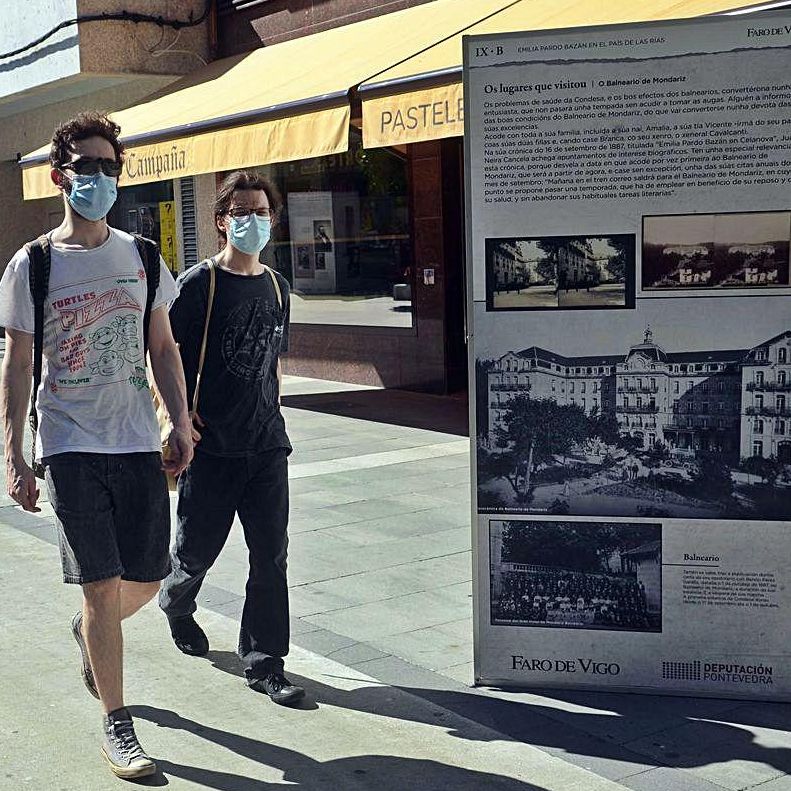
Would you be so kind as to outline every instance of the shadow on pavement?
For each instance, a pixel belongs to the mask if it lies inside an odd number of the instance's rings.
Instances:
[[[129,707],[134,716],[167,728],[184,730],[249,760],[282,771],[284,781],[303,789],[331,788],[428,789],[435,791],[477,791],[485,787],[498,791],[543,791],[537,786],[509,778],[448,765],[429,760],[383,755],[363,755],[320,762],[301,753],[242,735],[214,728],[183,717],[175,712],[148,706]],[[184,779],[217,791],[252,791],[256,789],[282,789],[282,783],[269,783],[235,774],[180,764],[165,760],[156,759],[162,774]]]
[[[317,703],[442,727],[460,739],[482,740],[481,725],[492,730],[491,741],[507,739],[548,750],[619,761],[666,766],[685,769],[738,760],[765,764],[785,773],[791,773],[791,741],[786,732],[791,721],[791,704],[593,692],[540,691],[541,697],[593,710],[584,712],[468,692],[401,686],[394,687],[408,696],[393,696],[391,686],[368,686],[346,691],[311,679],[303,679],[289,674],[296,682],[305,686],[311,699]],[[214,667],[232,675],[244,675],[236,654],[217,651],[208,655]],[[750,728],[765,728],[776,732],[769,741],[776,744],[758,743]],[[458,718],[445,725],[448,711],[466,719],[469,723],[460,727]],[[416,706],[408,700],[411,695],[432,706]]]
[[[377,389],[294,395],[283,395],[282,406],[310,411],[421,429],[468,437],[468,407],[466,395],[452,396],[442,396],[386,389]]]

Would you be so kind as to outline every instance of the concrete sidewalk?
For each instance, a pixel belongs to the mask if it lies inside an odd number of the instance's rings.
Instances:
[[[285,382],[285,411],[295,450],[291,460],[292,512],[290,574],[294,649],[287,668],[308,687],[311,702],[300,710],[281,709],[244,688],[233,652],[246,572],[246,552],[238,525],[202,592],[200,617],[213,645],[208,660],[186,658],[172,646],[163,619],[153,606],[128,625],[128,698],[139,721],[138,733],[164,769],[153,784],[235,791],[290,785],[308,789],[544,789],[693,791],[760,788],[764,791],[791,791],[791,706],[604,694],[534,694],[471,689],[471,594],[468,455],[463,402],[291,378]],[[47,506],[40,517],[22,513],[0,498],[0,671],[0,789],[99,789],[114,783],[98,754],[99,722],[96,704],[82,688],[68,622],[79,601],[79,591],[59,583],[57,548]]]

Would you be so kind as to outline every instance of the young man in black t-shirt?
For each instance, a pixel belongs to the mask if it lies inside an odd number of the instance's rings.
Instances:
[[[285,679],[283,658],[289,649],[289,607],[286,575],[288,506],[287,458],[291,450],[280,408],[280,354],[288,350],[289,294],[287,281],[259,262],[259,255],[269,239],[279,206],[278,194],[268,182],[253,172],[236,172],[227,177],[217,193],[214,221],[227,244],[219,254],[179,277],[180,294],[170,308],[170,318],[185,369],[189,402],[193,404],[213,267],[215,286],[196,411],[193,416],[196,451],[194,461],[178,479],[178,528],[172,555],[172,572],[163,583],[159,603],[168,618],[173,638],[179,650],[191,655],[206,655],[209,646],[207,637],[194,618],[196,595],[227,539],[236,513],[240,518],[249,552],[250,565],[238,647],[249,688],[268,694],[275,703],[293,704],[303,697],[304,690]]]

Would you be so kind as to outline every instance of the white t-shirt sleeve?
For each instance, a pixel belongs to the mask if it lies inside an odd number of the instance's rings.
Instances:
[[[27,254],[24,248],[16,253],[9,263],[0,281],[0,326],[34,334],[34,314],[33,303],[29,288],[29,263]]]
[[[160,255],[160,282],[152,306],[152,310],[169,303],[175,299],[178,294],[178,290],[175,280],[166,265],[162,257]]]

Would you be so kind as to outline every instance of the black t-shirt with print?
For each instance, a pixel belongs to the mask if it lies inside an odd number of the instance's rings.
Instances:
[[[282,309],[278,304],[277,294],[269,272],[251,276],[238,275],[215,266],[216,286],[199,395],[198,414],[205,424],[200,430],[202,438],[196,447],[202,452],[222,456],[244,456],[276,448],[291,449],[278,403],[277,363],[279,355],[288,350],[289,312],[289,290],[287,281],[276,273],[282,296]],[[185,371],[190,408],[192,403],[208,298],[209,281],[208,262],[188,269],[178,279],[179,295],[171,305],[169,314],[174,336],[179,345]]]

